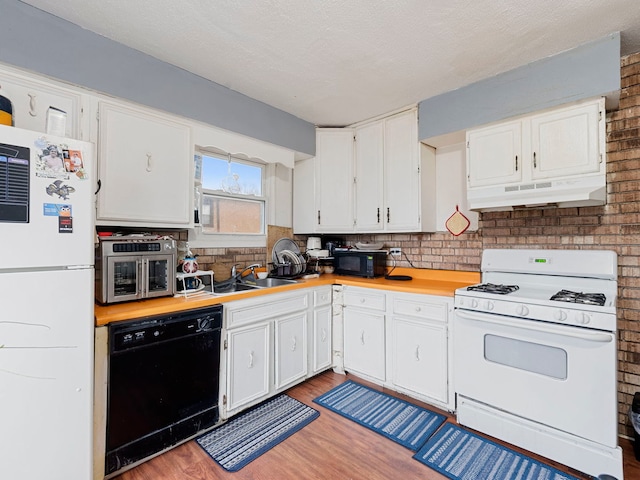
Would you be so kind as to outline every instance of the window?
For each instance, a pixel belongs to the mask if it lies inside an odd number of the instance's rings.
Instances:
[[[265,235],[265,200],[263,192],[264,167],[260,164],[234,158],[230,156],[226,158],[212,154],[202,153],[198,162],[198,166],[196,175],[201,184],[201,193],[199,218],[203,233],[218,234]]]

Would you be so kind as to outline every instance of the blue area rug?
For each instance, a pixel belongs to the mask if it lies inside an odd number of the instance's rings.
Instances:
[[[237,471],[317,418],[321,414],[314,409],[286,395],[282,394],[250,409],[233,418],[224,424],[196,439],[197,443],[224,469],[232,472]]]
[[[315,399],[314,402],[364,426],[414,451],[418,450],[445,420],[445,416],[417,406],[405,401],[349,380]]]
[[[513,480],[517,479],[538,480],[578,480],[577,478],[559,471],[552,467],[548,466],[455,425],[447,423],[415,454],[413,458],[453,480]]]

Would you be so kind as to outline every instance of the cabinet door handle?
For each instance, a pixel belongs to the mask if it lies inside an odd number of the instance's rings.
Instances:
[[[365,345],[365,339],[364,337],[365,333],[363,329],[361,332],[361,333],[360,337],[361,345]]]
[[[292,339],[291,351],[295,351],[297,347],[297,341],[296,336],[293,336]]]
[[[29,115],[33,117],[37,116],[36,105],[36,95],[34,94],[28,94],[29,98]]]
[[[378,206],[377,211],[377,223],[380,223],[380,209]]]
[[[254,362],[254,352],[252,349],[249,353],[249,361],[248,368],[253,368]]]
[[[321,331],[321,341],[324,342],[325,342],[327,338],[327,334],[326,329],[322,328]]]
[[[536,152],[533,152],[533,164],[534,168],[537,168],[537,163]]]
[[[415,360],[419,362],[420,360],[420,345],[417,345],[415,351]]]
[[[152,154],[148,153],[146,154],[147,160],[146,171],[149,172],[153,171],[152,170]]]
[[[515,159],[515,171],[518,171],[518,157],[516,154]]]
[[[390,221],[390,209],[388,206],[387,211],[387,223],[391,222]]]
[[[320,210],[318,210],[317,213],[317,224],[320,225],[321,218],[320,214]]]

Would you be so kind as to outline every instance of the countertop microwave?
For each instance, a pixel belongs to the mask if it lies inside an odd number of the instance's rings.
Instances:
[[[175,291],[176,268],[177,262],[177,251],[174,239],[154,236],[129,236],[100,237],[99,242],[96,247],[95,269],[96,279],[96,288],[95,293],[97,301],[104,304],[174,295]]]
[[[387,250],[360,250],[335,248],[333,256],[334,273],[340,275],[349,275],[370,278],[384,276],[386,273],[386,268]]]

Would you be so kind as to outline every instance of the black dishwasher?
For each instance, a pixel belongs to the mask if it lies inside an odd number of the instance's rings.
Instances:
[[[107,428],[105,476],[173,446],[218,423],[219,419],[218,406],[222,305],[131,321],[115,323],[109,327],[109,358],[107,400]]]

